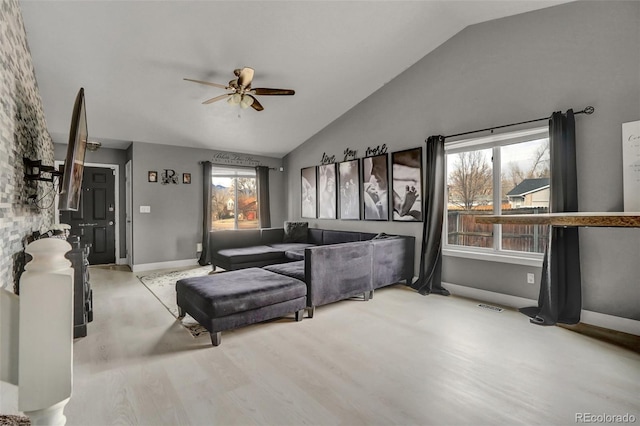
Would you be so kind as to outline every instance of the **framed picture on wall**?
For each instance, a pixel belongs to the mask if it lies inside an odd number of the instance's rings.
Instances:
[[[301,169],[301,214],[302,218],[317,218],[317,179],[316,166]]]
[[[337,215],[337,210],[336,206],[337,202],[337,190],[336,167],[336,163],[332,164],[327,164],[318,166],[318,218],[327,219],[336,219]]]
[[[423,220],[422,205],[422,147],[411,149],[391,153],[393,206],[392,219],[396,221],[414,222]]]
[[[388,154],[373,156],[362,159],[362,184],[364,220],[389,220],[389,202],[388,167]]]
[[[359,220],[361,218],[360,213],[360,163],[358,159],[345,161],[338,164],[338,200],[339,218],[348,220],[351,219]]]
[[[158,182],[158,175],[157,171],[148,171],[148,182],[152,182],[153,183]]]
[[[182,182],[184,184],[191,184],[191,173],[183,173],[183,177]]]

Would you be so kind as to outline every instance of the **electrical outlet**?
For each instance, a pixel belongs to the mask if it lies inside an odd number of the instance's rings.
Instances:
[[[202,243],[197,243],[196,246],[196,252],[202,252]]]
[[[533,273],[527,273],[527,283],[530,284],[535,284],[535,277]]]

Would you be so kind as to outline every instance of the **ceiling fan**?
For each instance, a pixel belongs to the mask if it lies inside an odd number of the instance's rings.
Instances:
[[[226,98],[228,103],[235,105],[239,105],[243,109],[251,107],[257,111],[262,111],[264,108],[255,97],[257,95],[277,95],[281,96],[294,95],[296,91],[289,89],[253,88],[251,86],[254,74],[254,69],[247,67],[234,70],[234,74],[237,78],[230,81],[228,85],[225,85],[186,78],[184,80],[220,88],[230,91],[229,92],[204,101],[203,104],[209,104]]]

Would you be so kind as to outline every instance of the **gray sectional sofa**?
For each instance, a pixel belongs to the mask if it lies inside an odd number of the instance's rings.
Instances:
[[[284,227],[256,230],[213,231],[210,235],[210,258],[214,271],[218,265],[229,272],[179,280],[176,284],[176,296],[180,318],[188,313],[209,331],[213,346],[220,345],[222,331],[278,317],[294,312],[296,321],[302,320],[304,308],[312,318],[316,307],[362,294],[365,301],[372,297],[375,289],[404,280],[409,281],[413,278],[415,237],[317,229],[309,229],[295,222],[292,232],[285,233]]]
[[[283,227],[255,230],[211,231],[210,236],[210,257],[214,270],[218,266],[226,270],[235,270],[253,267],[262,267],[266,270],[297,279],[307,284],[307,306],[311,317],[315,307],[363,294],[366,300],[373,295],[374,290],[403,280],[408,282],[413,278],[414,268],[415,238],[410,236],[389,235],[310,228],[306,231],[306,238],[299,238],[294,241],[288,241]]]

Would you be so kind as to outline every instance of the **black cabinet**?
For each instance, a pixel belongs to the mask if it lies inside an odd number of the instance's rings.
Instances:
[[[81,245],[79,236],[70,236],[67,241],[72,245],[72,250],[67,253],[66,257],[71,261],[74,272],[74,338],[83,337],[87,335],[87,324],[93,320],[92,299],[92,290],[90,286],[88,265],[89,267],[88,257],[90,249],[90,245]]]

